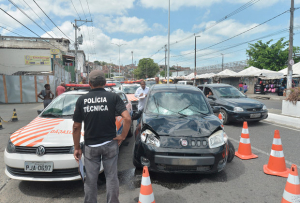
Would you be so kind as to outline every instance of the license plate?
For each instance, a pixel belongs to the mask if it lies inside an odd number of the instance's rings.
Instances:
[[[31,172],[52,172],[53,170],[53,162],[25,162],[24,169],[24,171]]]
[[[258,113],[254,114],[250,114],[250,118],[257,118],[261,117],[261,113]]]

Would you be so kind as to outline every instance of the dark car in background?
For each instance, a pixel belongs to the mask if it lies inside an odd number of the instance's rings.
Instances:
[[[131,101],[132,107],[133,112],[137,112],[138,110],[138,103],[139,99],[134,96],[136,95],[134,95],[136,91],[140,86],[139,84],[123,84],[120,86],[120,90],[124,92],[129,100]]]
[[[222,114],[223,124],[227,124],[232,121],[259,121],[268,118],[268,111],[266,106],[262,103],[256,100],[248,98],[236,88],[230,85],[226,84],[206,84],[204,85],[199,85],[198,88],[201,89],[208,99],[209,102],[212,107],[216,106],[221,107],[220,112]]]
[[[137,126],[135,133],[135,141],[133,153],[133,164],[138,168],[144,166],[148,166],[151,171],[179,173],[214,173],[223,170],[227,162],[230,162],[234,156],[234,147],[229,141],[225,132],[221,126],[221,121],[213,114],[220,110],[216,107],[212,109],[201,91],[195,87],[186,85],[165,85],[153,85],[148,94],[146,104],[140,122]]]

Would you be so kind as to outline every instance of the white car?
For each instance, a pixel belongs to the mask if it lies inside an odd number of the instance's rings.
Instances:
[[[81,178],[78,171],[78,164],[75,160],[73,155],[74,149],[72,132],[73,120],[72,120],[76,102],[80,96],[88,92],[84,90],[67,92],[54,99],[40,114],[40,115],[33,120],[29,124],[18,130],[11,135],[4,153],[4,159],[6,167],[5,172],[7,176],[13,179],[32,181],[68,181],[77,180]],[[123,120],[121,116],[116,116],[116,134],[121,134],[123,127]],[[117,92],[125,103],[128,111],[132,111],[131,103],[127,98],[125,94],[121,92]],[[80,143],[81,148],[83,149],[84,143],[84,139],[83,126],[82,129]],[[132,126],[127,136],[132,136],[133,127]],[[101,166],[99,173],[103,171],[103,166]],[[82,161],[84,162],[84,157],[82,157]]]

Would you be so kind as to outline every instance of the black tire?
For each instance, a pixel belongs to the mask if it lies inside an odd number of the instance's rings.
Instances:
[[[129,138],[133,136],[133,122],[132,122],[129,130],[127,136]]]
[[[230,163],[233,159],[235,155],[235,149],[233,145],[229,139],[228,142],[229,147],[228,152],[227,163]]]
[[[137,168],[135,169],[141,170],[143,167],[141,164],[136,161],[134,157],[133,158],[133,165]]]
[[[222,115],[223,121],[223,125],[225,125],[229,123],[228,114],[224,109],[221,109],[220,112]]]

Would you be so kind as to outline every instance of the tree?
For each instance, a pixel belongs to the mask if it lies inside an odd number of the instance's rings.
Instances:
[[[108,73],[105,73],[105,78],[109,78],[109,75]],[[114,75],[112,74],[110,74],[111,77],[114,77]]]
[[[163,77],[165,76],[165,71],[164,70],[160,72],[160,76]],[[169,76],[172,76],[172,72],[169,71]]]
[[[261,40],[254,44],[249,44],[250,48],[246,50],[246,51],[250,58],[248,62],[249,66],[253,66],[260,69],[267,69],[275,71],[278,71],[282,69],[286,68],[288,59],[289,49],[288,47],[289,43],[288,41],[284,41],[284,38],[279,39],[276,43],[272,44],[270,43],[274,40],[267,41],[269,42],[263,43]],[[293,51],[294,59],[295,63],[296,63],[300,61],[300,57],[296,57],[295,54],[300,52],[300,48],[298,47],[293,47]]]
[[[139,62],[138,66],[134,71],[134,75],[135,77],[140,79],[141,78],[149,78],[156,76],[156,75],[159,71],[159,67],[158,64],[154,63],[153,59],[149,58],[142,58],[144,59],[140,59]]]

